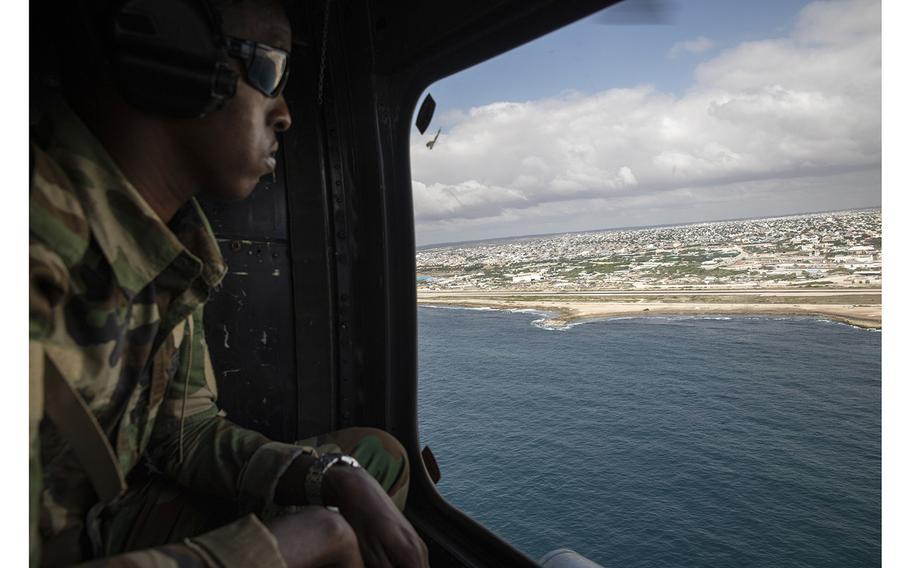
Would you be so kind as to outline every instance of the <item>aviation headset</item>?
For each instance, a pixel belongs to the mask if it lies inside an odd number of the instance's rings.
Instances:
[[[199,117],[219,109],[236,94],[239,74],[226,64],[227,50],[219,13],[211,0],[81,0],[76,5],[88,45],[89,56],[103,60],[123,98],[132,105],[151,113],[182,118]]]
[[[198,117],[219,109],[235,94],[239,75],[225,63],[226,50],[220,15],[209,0],[128,0],[116,3],[107,23],[108,38],[107,52],[112,74],[122,96],[131,104],[148,112],[176,117]]]

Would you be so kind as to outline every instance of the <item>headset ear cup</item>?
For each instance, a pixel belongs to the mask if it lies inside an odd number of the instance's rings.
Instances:
[[[227,56],[217,14],[206,0],[125,0],[113,16],[111,28],[111,59],[113,72],[121,93],[130,104],[151,113],[184,118],[198,117],[218,109],[235,93],[237,76],[224,62]]]

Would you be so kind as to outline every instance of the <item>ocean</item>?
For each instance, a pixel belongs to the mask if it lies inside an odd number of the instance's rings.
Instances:
[[[881,565],[881,333],[810,318],[633,318],[590,322],[555,331],[536,326],[539,315],[504,311],[419,307],[419,423],[421,443],[431,446],[443,474],[437,488],[446,499],[534,559],[560,547],[571,548],[606,567],[868,567]]]

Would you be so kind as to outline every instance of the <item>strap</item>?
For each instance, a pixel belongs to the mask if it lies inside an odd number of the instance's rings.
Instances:
[[[73,448],[80,463],[86,472],[100,500],[106,503],[110,503],[124,492],[127,486],[113,450],[104,432],[94,416],[80,396],[64,378],[56,365],[49,357],[45,356],[45,414],[55,424],[67,443]]]

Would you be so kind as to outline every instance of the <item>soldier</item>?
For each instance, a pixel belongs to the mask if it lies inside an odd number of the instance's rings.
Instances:
[[[203,304],[226,271],[211,230],[193,195],[200,192],[231,201],[247,197],[260,177],[275,169],[276,135],[292,125],[282,92],[291,44],[290,26],[278,0],[244,0],[208,13],[229,46],[221,68],[233,71],[236,92],[222,106],[200,118],[175,118],[147,112],[128,102],[113,80],[109,64],[97,70],[87,61],[64,60],[64,96],[50,102],[33,134],[30,210],[30,557],[32,566],[87,562],[116,566],[427,566],[426,547],[402,514],[410,472],[403,447],[386,432],[364,428],[343,430],[293,445],[275,442],[231,423],[215,404],[216,385],[203,334]],[[208,2],[180,2],[209,11]]]

